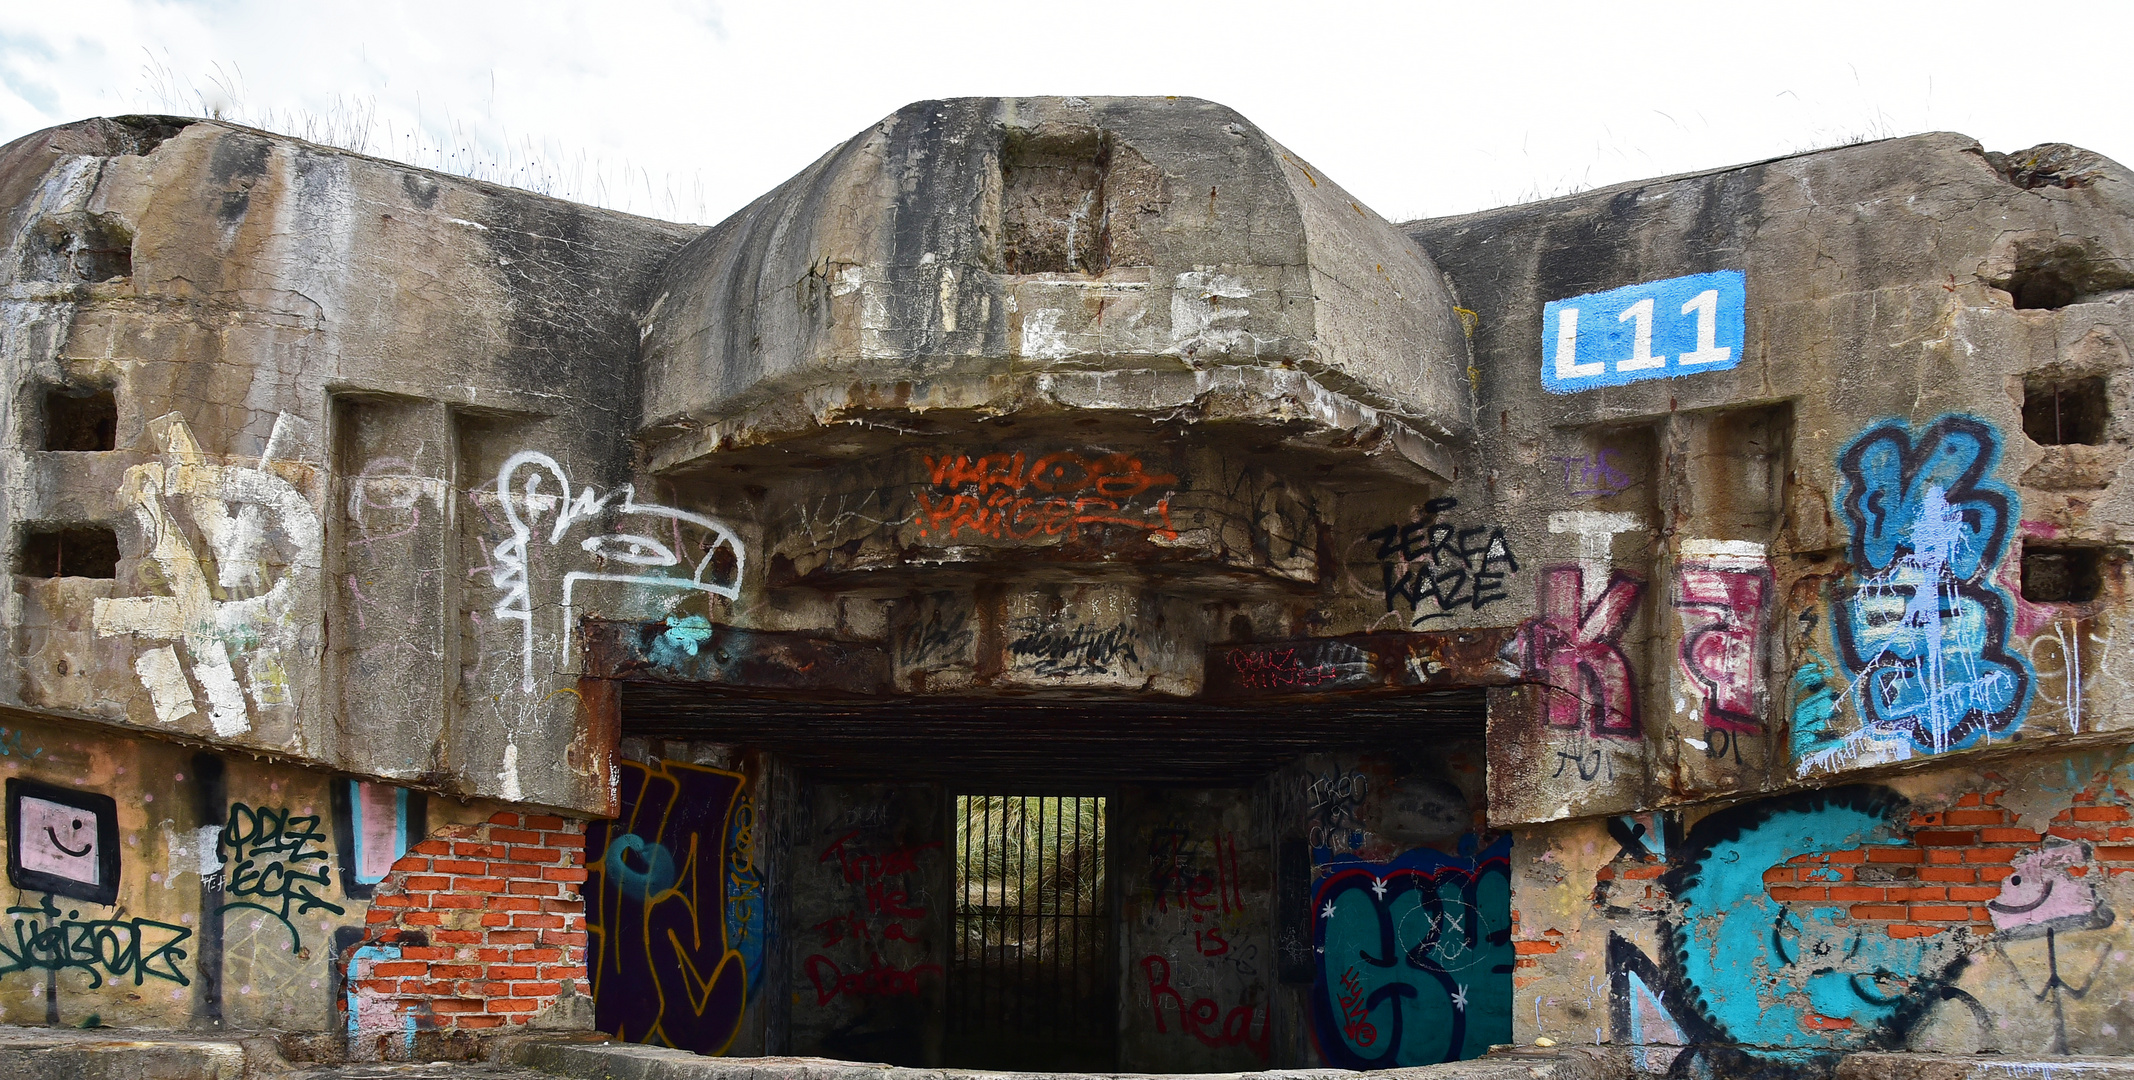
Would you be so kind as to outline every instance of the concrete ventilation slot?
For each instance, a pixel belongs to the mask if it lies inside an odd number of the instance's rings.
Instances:
[[[2097,376],[2071,379],[2027,379],[2024,386],[2023,424],[2026,435],[2040,446],[2079,444],[2094,445],[2105,442],[2108,416],[2105,378]]]
[[[2081,603],[2097,599],[2102,593],[2102,562],[2100,549],[2088,547],[2066,547],[2025,544],[2021,565],[2021,590],[2024,600],[2042,603]]]
[[[1065,273],[1101,274],[1108,266],[1104,183],[1111,156],[1107,141],[1095,131],[1068,137],[1010,135],[1003,167],[1003,254],[1006,271],[1012,274]]]
[[[22,276],[25,281],[102,282],[131,276],[132,230],[110,215],[71,215],[65,219],[45,221],[30,242],[26,243]]]
[[[117,411],[114,392],[108,388],[55,387],[47,388],[43,405],[43,450],[80,453],[115,450]]]
[[[2013,272],[1987,283],[2009,294],[2017,310],[2053,310],[2099,298],[2105,294],[2134,288],[2134,270],[2129,269],[2126,260],[2111,258],[2082,245],[2063,244],[2019,251]]]
[[[18,556],[18,573],[28,577],[48,579],[68,577],[112,579],[116,577],[119,549],[114,530],[100,526],[33,526],[25,528]]]

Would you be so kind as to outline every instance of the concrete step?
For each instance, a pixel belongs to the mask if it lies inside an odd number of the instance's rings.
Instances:
[[[1858,1053],[1841,1060],[1834,1073],[1834,1080],[2134,1080],[2134,1058],[2108,1057],[2015,1057],[2004,1055],[1944,1055],[1909,1053]]]
[[[190,1038],[172,1033],[0,1027],[0,1075],[13,1080],[253,1080],[260,1073],[247,1071],[248,1042],[263,1041],[237,1038]],[[252,1048],[251,1058],[261,1058],[260,1048]],[[272,1060],[280,1062],[279,1049],[272,1049]]]
[[[500,1060],[575,1080],[1054,1080],[1354,1080],[1358,1073],[1341,1069],[1304,1069],[1202,1074],[1055,1073],[913,1068],[802,1057],[713,1058],[677,1050],[633,1044],[525,1040],[500,1049]],[[1619,1059],[1574,1048],[1551,1052],[1522,1051],[1442,1065],[1384,1070],[1370,1074],[1377,1080],[1631,1080]]]

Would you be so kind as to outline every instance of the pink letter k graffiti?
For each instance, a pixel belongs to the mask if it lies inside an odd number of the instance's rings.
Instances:
[[[1643,593],[1644,581],[1626,571],[1612,571],[1605,589],[1589,605],[1583,600],[1584,571],[1576,565],[1545,569],[1538,587],[1541,615],[1522,628],[1525,665],[1529,677],[1538,677],[1547,688],[1546,724],[1561,728],[1588,728],[1597,735],[1621,738],[1640,738],[1633,679],[1626,658],[1617,644]]]

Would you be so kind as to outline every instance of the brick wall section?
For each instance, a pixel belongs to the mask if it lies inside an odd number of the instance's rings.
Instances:
[[[526,1023],[573,984],[573,992],[585,982],[587,938],[581,887],[585,879],[582,824],[565,818],[506,812],[497,813],[487,824],[444,830],[414,846],[379,887],[370,906],[364,945],[386,945],[399,953],[363,963],[350,975],[365,1035],[399,1036],[412,1016],[419,1030],[473,1033]]]
[[[2077,876],[2096,870],[2111,875],[2134,873],[2134,817],[2127,794],[2100,777],[2088,789],[2075,793],[2039,833],[1999,804],[2005,788],[1961,794],[1945,811],[1912,814],[1900,844],[1875,844],[1802,856],[1766,871],[1763,877],[1773,898],[1788,902],[1826,904],[1846,909],[1852,924],[1880,927],[1893,938],[1925,937],[1962,927],[1980,936],[1995,931],[1985,902],[1997,898],[2015,859],[2053,837],[2086,842],[2092,849],[2091,865],[2072,868]],[[1598,870],[1609,904],[1658,913],[1668,903],[1657,881],[1669,864],[1621,859]],[[1515,910],[1513,940],[1517,969],[1533,968],[1564,946],[1563,936],[1554,929],[1522,934]],[[1533,982],[1537,974],[1515,976],[1517,986]]]
[[[2126,806],[2100,802],[2096,790],[2079,793],[2050,820],[2044,833],[2019,825],[2014,814],[1998,805],[2002,790],[1963,794],[1950,810],[1912,815],[1908,841],[1800,857],[1767,871],[1764,878],[1774,899],[1797,902],[1831,902],[1848,909],[1853,924],[1881,925],[1892,938],[1929,936],[1960,926],[1985,935],[1994,930],[1985,902],[1997,898],[2017,856],[2042,844],[2048,836],[2089,842],[2095,867],[2113,875],[2134,871],[2134,823]],[[2085,874],[2090,867],[2077,867],[2072,872]]]

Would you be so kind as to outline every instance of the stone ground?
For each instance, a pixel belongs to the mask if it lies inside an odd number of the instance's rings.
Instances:
[[[437,1063],[359,1064],[312,1068],[280,1075],[281,1080],[559,1080],[554,1074],[508,1065],[462,1062],[435,1062]]]

